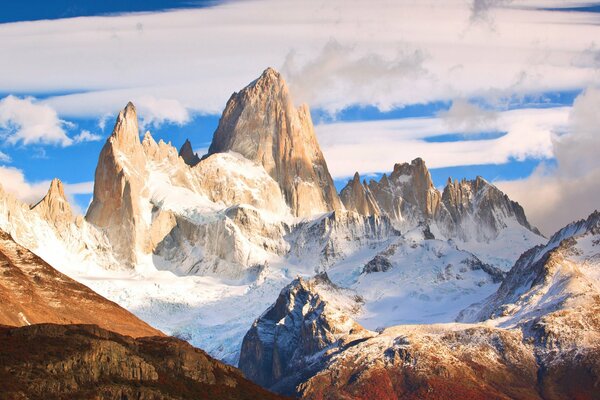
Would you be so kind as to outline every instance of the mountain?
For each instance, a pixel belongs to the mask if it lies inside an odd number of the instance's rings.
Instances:
[[[0,277],[0,325],[20,326],[43,323],[74,324],[92,324],[133,337],[148,336],[164,336],[161,332],[153,328],[116,304],[102,297],[83,285],[57,271],[40,258],[25,248],[17,244],[9,234],[0,229],[0,266],[2,270]]]
[[[191,143],[187,138],[182,146],[179,151],[179,155],[185,162],[187,164],[193,167],[200,162],[200,157],[193,151]]]
[[[159,330],[181,338],[232,365],[243,362],[250,377],[252,369],[271,387],[284,388],[305,380],[292,369],[302,371],[310,364],[320,371],[329,358],[319,356],[320,352],[337,352],[346,334],[355,335],[338,327],[337,316],[347,314],[348,309],[335,307],[347,302],[352,310],[348,317],[370,334],[398,325],[451,323],[460,311],[493,295],[521,253],[547,241],[528,224],[522,209],[484,179],[454,182],[442,192],[436,189],[423,159],[398,164],[378,182],[362,182],[358,173],[338,197],[320,151],[306,107],[295,108],[282,76],[269,68],[255,81],[232,96],[216,130],[210,153],[197,162],[190,140],[178,150],[172,144],[154,140],[149,131],[140,138],[136,108],[131,102],[121,111],[99,157],[92,203],[85,218],[72,216],[59,181],[53,182],[45,199],[32,208],[0,190],[0,226],[18,242],[57,269],[127,309]],[[287,341],[300,343],[302,350],[294,354],[285,346]],[[264,317],[260,317],[275,301],[285,305]],[[242,340],[254,323],[256,334],[250,343]],[[278,337],[272,343],[262,340],[262,333],[270,331]],[[292,281],[293,287],[286,292],[294,295],[277,300]],[[288,309],[301,310],[294,318],[286,318]],[[313,341],[312,321],[321,333]],[[308,331],[296,335],[296,326],[307,326]]]
[[[245,376],[264,387],[271,388],[290,395],[294,394],[294,386],[303,379],[300,374],[306,374],[308,369],[316,368],[311,363],[319,363],[324,352],[333,345],[340,345],[367,334],[366,330],[345,315],[360,308],[361,299],[350,291],[335,286],[324,273],[309,280],[298,278],[283,289],[276,301],[261,317],[257,319],[243,339],[239,366]]]
[[[419,224],[426,224],[439,236],[466,241],[489,241],[497,238],[502,230],[513,226],[517,228],[521,227],[539,236],[539,231],[530,225],[521,206],[510,199],[497,188],[480,177],[473,180],[449,180],[442,193],[434,187],[429,171],[422,159],[418,158],[409,163],[395,164],[392,172],[388,177],[385,173],[380,180],[361,183],[358,172],[341,191],[341,197],[345,207],[365,215],[373,215],[386,214],[402,230],[407,230]]]
[[[209,155],[231,151],[236,152],[248,159],[261,164],[270,176],[279,183],[287,203],[295,216],[306,217],[334,210],[340,210],[342,206],[315,135],[309,109],[306,105],[295,108],[287,86],[280,74],[271,68],[267,68],[259,78],[239,92],[233,94],[229,100],[223,113],[208,152]]]
[[[358,321],[369,321],[368,296],[360,294],[361,306],[353,309],[347,296],[342,302],[346,307],[338,307],[340,300],[332,289],[320,290],[317,283],[309,285],[296,282],[283,290],[278,299],[254,324],[245,337],[239,366],[254,380],[261,380],[274,390],[283,393],[292,393],[306,399],[339,399],[373,397],[384,399],[408,398],[541,399],[597,398],[600,364],[600,215],[596,211],[586,219],[569,225],[553,235],[546,244],[534,247],[523,254],[505,277],[481,263],[472,270],[483,272],[503,283],[484,301],[472,305],[459,313],[458,319],[467,323],[455,323],[387,326],[376,331],[364,329]],[[385,280],[398,280],[389,273],[397,268],[389,251],[380,254],[378,260],[362,271],[364,275],[385,275]],[[282,377],[273,372],[279,365],[290,366],[291,371]],[[314,342],[322,344],[311,352],[296,344]],[[430,279],[419,266],[420,284],[425,284]],[[410,254],[395,259],[412,266]],[[412,309],[411,303],[404,300],[395,303]],[[434,287],[432,292],[447,292],[447,287]],[[336,318],[322,318],[332,309]],[[351,333],[357,334],[349,341],[343,338]],[[476,266],[477,260],[471,260],[466,265]],[[338,337],[327,336],[332,332],[340,332]],[[382,293],[380,287],[374,286],[373,291]],[[428,238],[422,244],[437,242]],[[452,272],[443,279],[454,279]]]
[[[277,399],[281,398],[244,379],[240,372],[213,359],[200,350],[179,339],[158,336],[133,339],[92,325],[73,324],[69,325],[40,324],[16,328],[0,327],[0,384],[2,388],[1,399],[43,399],[54,398],[85,399],[96,398],[120,400],[133,398],[142,400],[157,399]]]
[[[357,212],[362,215],[370,216],[373,215],[380,215],[381,211],[378,203],[366,182],[361,183],[360,176],[357,171],[353,178],[340,192],[340,198],[346,209]]]
[[[69,224],[75,221],[75,217],[64,192],[64,188],[62,182],[56,178],[51,181],[50,187],[46,195],[38,203],[31,207],[31,209],[40,214],[43,219],[51,223],[59,232],[64,229],[68,229]]]

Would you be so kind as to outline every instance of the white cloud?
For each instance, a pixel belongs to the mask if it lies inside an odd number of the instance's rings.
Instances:
[[[0,151],[0,162],[7,163],[11,162],[11,157],[5,153]]]
[[[286,67],[299,98],[312,106],[336,110],[352,104],[374,104],[383,108],[397,105],[482,96],[509,96],[585,87],[599,79],[598,69],[589,53],[600,34],[599,14],[546,11],[534,8],[562,4],[553,0],[535,1],[515,0],[501,7],[489,7],[499,1],[397,1],[375,0],[371,2],[327,1],[257,0],[229,3],[203,9],[7,24],[0,25],[0,54],[10,54],[10,62],[0,64],[0,89],[5,92],[69,91],[78,93],[46,99],[63,117],[113,114],[129,101],[147,96],[178,101],[185,110],[219,113],[230,94],[252,80],[267,66]],[[488,15],[493,12],[494,27],[471,23],[472,15]],[[180,121],[184,116],[180,107],[173,118]],[[320,70],[330,71],[335,76],[324,76]],[[315,90],[324,82],[326,90]]]
[[[600,89],[590,88],[576,98],[569,119],[569,126],[567,131],[554,136],[552,143],[552,150],[556,160],[556,166],[541,166],[528,178],[516,181],[498,182],[498,186],[523,205],[532,222],[540,227],[543,232],[550,234],[572,221],[585,217],[595,209],[600,209],[600,146]]]
[[[496,123],[498,116],[496,111],[484,109],[463,99],[453,100],[451,107],[446,111],[439,112],[438,116],[442,118],[450,130],[466,133],[470,133],[486,131],[492,131],[497,129]]]
[[[10,95],[0,100],[0,133],[9,144],[16,144],[20,142],[26,145],[38,143],[51,144],[58,144],[64,146],[72,145],[72,141],[67,135],[64,128],[66,122],[61,120],[53,109],[47,105],[36,103],[32,97],[21,99]]]
[[[9,192],[16,196],[19,199],[30,204],[35,203],[43,198],[49,187],[51,181],[44,181],[31,183],[26,180],[22,170],[12,167],[0,166],[0,183],[5,191]]]
[[[46,194],[52,181],[48,180],[33,182],[28,182],[22,170],[12,167],[0,166],[0,183],[5,191],[11,193],[20,200],[28,204],[34,204],[41,200]],[[74,200],[73,196],[79,194],[89,194],[93,193],[93,182],[83,182],[73,184],[63,183],[64,189],[70,203],[74,211],[79,214],[83,214],[83,211]]]
[[[149,126],[157,127],[166,122],[172,122],[181,125],[188,123],[190,119],[190,116],[187,110],[179,101],[171,99],[160,99],[150,96],[144,96],[134,101],[140,118],[140,128],[143,130]]]
[[[94,134],[87,130],[82,130],[79,134],[73,137],[73,142],[76,143],[81,143],[85,142],[98,141],[102,140],[102,136],[97,134]]]
[[[427,75],[426,71],[423,67],[424,55],[416,48],[410,48],[405,45],[398,45],[396,54],[389,58],[370,52],[364,54],[352,46],[345,46],[334,40],[330,40],[316,57],[301,66],[297,65],[295,53],[291,52],[286,58],[281,72],[287,78],[296,101],[316,103],[330,112],[340,111],[350,103],[365,105],[374,105],[383,110],[387,110],[405,103],[396,101],[396,92],[399,88]]]
[[[315,129],[332,175],[337,178],[352,176],[358,170],[361,174],[388,171],[392,169],[394,163],[409,161],[417,157],[422,157],[430,168],[438,168],[451,166],[506,163],[512,159],[521,160],[528,158],[544,159],[553,157],[552,132],[564,131],[569,119],[569,107],[544,109],[524,109],[501,112],[497,113],[495,120],[496,127],[507,134],[501,137],[488,140],[469,140],[453,142],[427,142],[422,139],[447,133],[448,127],[445,118],[413,118],[359,122],[349,122],[317,125]]]

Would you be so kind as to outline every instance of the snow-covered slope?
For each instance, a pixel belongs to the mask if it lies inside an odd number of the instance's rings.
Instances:
[[[429,295],[440,295],[450,311],[454,306],[450,293],[461,285],[448,285],[447,281],[459,278],[452,269],[436,278],[441,282],[431,282],[431,271],[424,266],[437,263],[427,258],[430,254],[470,267],[461,272],[462,280],[477,279],[486,274],[493,281],[502,279],[503,272],[436,240],[415,240],[406,247],[407,236],[400,239],[365,265],[352,290],[336,296],[320,296],[322,289],[298,282],[283,290],[278,301],[257,320],[246,336],[242,350],[240,366],[252,378],[281,393],[301,396],[310,399],[379,398],[383,399],[412,398],[540,399],[597,398],[600,366],[600,213],[595,212],[586,219],[567,226],[552,237],[547,244],[535,247],[523,254],[509,272],[498,290],[486,300],[463,311],[459,319],[472,323],[456,323],[412,325],[407,323],[374,331],[364,329],[359,322],[370,323],[369,316],[374,309],[384,315],[396,312],[369,298],[370,293],[385,298],[392,293],[402,293],[403,285],[391,291],[383,282],[401,281],[399,260],[416,266],[414,275],[421,275],[405,286],[430,289]],[[341,332],[340,337],[325,342],[318,353],[302,353],[300,344],[327,337],[327,332]],[[399,298],[389,302],[399,307],[404,306],[416,315],[425,310],[435,310],[435,306],[427,308],[410,300]],[[346,308],[335,306],[348,293],[360,294],[360,307]],[[281,374],[274,373],[279,365],[293,365],[293,372]],[[362,278],[385,275],[386,280],[366,281],[361,288]],[[277,354],[293,354],[292,359],[277,360]],[[321,318],[328,309],[336,318]],[[293,353],[285,346],[291,346],[297,350]],[[339,340],[352,335],[351,340]],[[335,276],[335,267],[329,272]]]

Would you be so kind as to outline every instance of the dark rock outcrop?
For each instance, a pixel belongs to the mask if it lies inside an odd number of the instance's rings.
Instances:
[[[240,356],[239,367],[248,378],[263,386],[285,394],[293,394],[297,384],[307,377],[310,372],[318,369],[329,348],[336,350],[357,338],[368,336],[369,332],[347,316],[349,312],[360,307],[360,299],[352,295],[349,291],[338,288],[333,285],[325,273],[310,280],[298,278],[282,290],[275,303],[259,318],[254,323],[244,338]],[[335,297],[339,301],[331,301]]]
[[[362,273],[385,272],[392,268],[391,262],[385,256],[381,255],[376,255],[373,259],[368,262],[363,268]]]
[[[0,327],[0,399],[135,399],[139,400],[176,399],[274,399],[281,398],[246,380],[238,370],[213,359],[202,351],[179,339],[168,337],[149,337],[134,339],[105,330],[93,325],[65,325],[41,324],[17,328]]]
[[[200,158],[197,153],[194,153],[189,139],[187,139],[182,146],[179,151],[179,155],[184,161],[188,165],[192,167],[196,165],[200,162]]]

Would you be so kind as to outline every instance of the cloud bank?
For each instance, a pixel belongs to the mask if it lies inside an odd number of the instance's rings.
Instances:
[[[527,179],[513,181],[497,182],[499,187],[524,206],[531,221],[547,234],[551,234],[571,221],[581,219],[600,207],[600,88],[590,88],[576,98],[569,116],[567,132],[553,134],[552,143],[552,151],[556,160],[556,166],[541,166]]]
[[[113,114],[131,100],[137,103],[148,96],[178,102],[169,105],[171,122],[186,121],[184,110],[219,114],[230,94],[255,78],[267,66],[284,69],[299,99],[317,107],[333,111],[355,104],[373,104],[383,109],[403,105],[481,96],[504,97],[586,87],[598,79],[597,50],[600,27],[598,14],[548,11],[541,8],[556,6],[556,1],[451,0],[447,1],[330,1],[255,0],[240,2],[231,2],[205,9],[30,22],[0,25],[0,54],[11,54],[10,62],[0,64],[0,89],[9,93],[58,92],[70,94],[52,96],[46,100],[63,118]],[[472,22],[492,19],[494,26]],[[162,117],[147,119],[152,125]],[[578,3],[566,0],[561,6]]]

